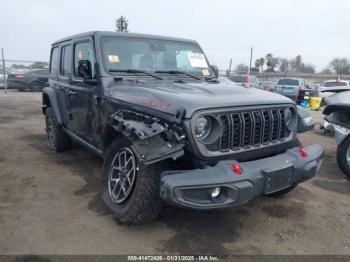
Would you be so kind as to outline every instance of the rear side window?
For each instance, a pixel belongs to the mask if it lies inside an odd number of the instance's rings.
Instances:
[[[295,79],[281,79],[278,81],[278,85],[284,85],[295,86],[299,86],[299,81]]]
[[[334,81],[330,82],[326,82],[324,83],[324,87],[330,87],[343,86],[347,86],[347,83],[345,82],[341,82]]]
[[[51,59],[50,66],[50,74],[54,74],[54,75],[58,74],[59,66],[59,49],[60,48],[56,47],[52,49]]]
[[[67,45],[62,48],[62,52],[61,69],[61,74],[64,76],[71,76],[72,62],[72,47],[69,45]]]

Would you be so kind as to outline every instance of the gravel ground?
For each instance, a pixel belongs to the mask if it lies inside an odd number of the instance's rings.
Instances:
[[[41,112],[41,93],[35,93],[11,91],[6,95],[1,91],[0,100],[0,254],[215,254],[350,254],[350,184],[337,167],[335,158],[336,146],[333,138],[322,134],[317,126],[314,131],[304,134],[300,138],[304,144],[320,143],[326,147],[325,161],[318,175],[313,179],[297,187],[295,191],[280,199],[275,199],[264,197],[256,198],[244,206],[204,213],[165,207],[157,220],[151,224],[139,226],[125,226],[118,223],[106,209],[99,196],[102,161],[87,151],[79,147],[67,152],[56,154],[47,148],[44,127],[44,118]],[[312,112],[318,124],[322,121],[322,112]]]

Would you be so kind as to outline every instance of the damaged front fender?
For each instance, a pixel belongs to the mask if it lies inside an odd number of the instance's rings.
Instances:
[[[166,122],[154,117],[152,117],[139,113],[125,110],[121,110],[112,115],[110,119],[110,125],[118,132],[122,134],[132,142],[132,148],[142,162],[146,165],[155,163],[165,159],[171,159],[175,160],[184,154],[184,135],[181,128],[176,127],[169,128],[169,126]]]

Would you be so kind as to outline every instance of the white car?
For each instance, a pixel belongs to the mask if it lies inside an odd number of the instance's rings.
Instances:
[[[348,80],[342,80],[338,81],[334,80],[326,80],[321,88],[321,96],[322,98],[326,98],[335,93],[331,92],[326,92],[324,91],[340,90],[338,89],[350,90],[350,81]]]

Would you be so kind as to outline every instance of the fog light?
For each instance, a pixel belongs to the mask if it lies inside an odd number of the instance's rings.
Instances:
[[[215,198],[219,196],[221,192],[220,187],[215,187],[215,188],[211,190],[210,196],[213,198]]]

